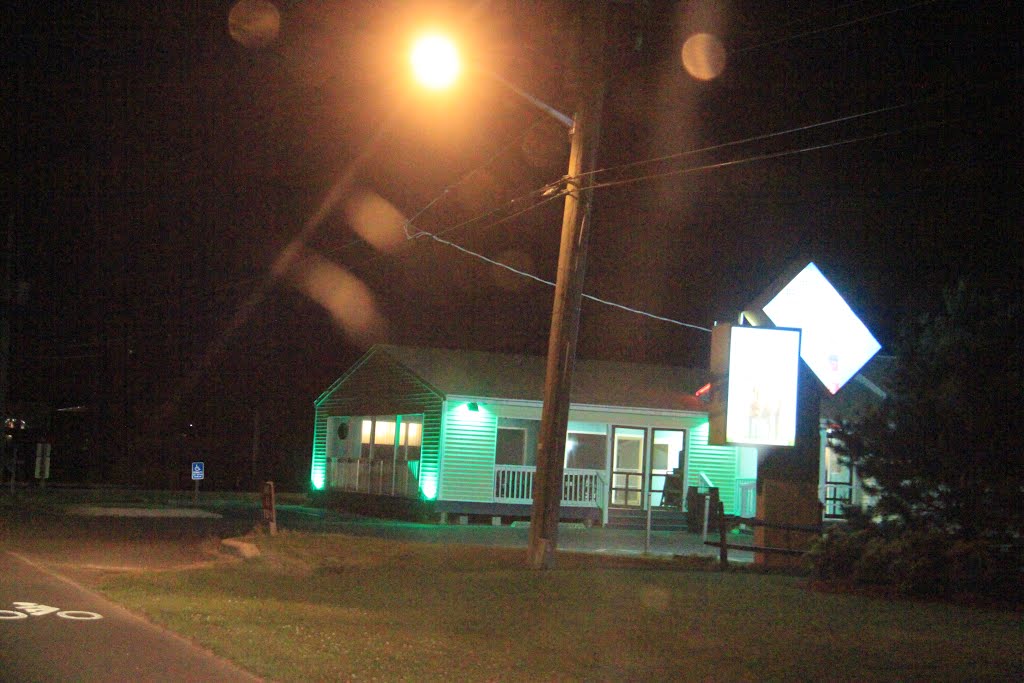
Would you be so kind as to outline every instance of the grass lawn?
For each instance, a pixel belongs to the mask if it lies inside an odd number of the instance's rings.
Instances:
[[[851,680],[1023,680],[1022,619],[1019,612],[811,592],[798,578],[741,571],[724,574],[667,562],[562,555],[557,570],[539,573],[524,568],[524,551],[410,544],[351,536],[284,533],[251,538],[262,550],[261,558],[184,571],[133,573],[106,578],[100,587],[111,597],[261,675],[281,681],[338,680],[418,681]]]

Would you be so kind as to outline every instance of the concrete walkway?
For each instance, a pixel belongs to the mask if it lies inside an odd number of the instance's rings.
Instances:
[[[528,524],[509,526],[471,525],[439,525],[363,518],[327,509],[298,506],[278,506],[278,523],[280,528],[311,531],[334,532],[418,542],[527,548],[529,532]],[[558,548],[563,551],[622,555],[687,556],[718,557],[718,548],[705,545],[700,534],[678,531],[652,531],[648,542],[646,531],[600,527],[587,528],[580,524],[562,524],[559,528]],[[754,554],[744,551],[729,551],[729,561],[751,562]],[[749,542],[750,536],[733,536],[734,542]]]

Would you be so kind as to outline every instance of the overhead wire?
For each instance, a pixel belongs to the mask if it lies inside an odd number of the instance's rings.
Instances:
[[[784,37],[728,51],[727,54],[736,55],[810,36],[864,23],[882,17],[903,12],[936,3],[939,0],[922,0],[922,1],[896,8],[888,9],[820,28],[792,34]]]
[[[860,136],[792,149],[755,155],[739,159],[730,160],[680,169],[593,184],[587,187],[591,189],[597,189],[613,187],[701,171],[714,170],[759,161],[763,161],[816,151],[889,137],[912,131],[938,127],[950,123],[952,119],[929,122],[922,124]]]

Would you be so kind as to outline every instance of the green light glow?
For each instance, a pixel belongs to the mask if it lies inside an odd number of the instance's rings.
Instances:
[[[472,422],[486,422],[492,419],[489,412],[486,407],[476,402],[472,401],[459,404],[450,412],[452,416],[463,422],[471,421]]]
[[[425,499],[430,500],[434,500],[437,495],[437,486],[436,475],[430,475],[432,476],[425,477],[421,483],[421,491]]]
[[[321,469],[313,469],[311,477],[311,482],[314,489],[321,490],[325,487],[325,472]]]

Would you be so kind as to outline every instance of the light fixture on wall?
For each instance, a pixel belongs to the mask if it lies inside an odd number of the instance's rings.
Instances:
[[[468,411],[469,410],[473,412],[478,412],[479,410],[479,404],[475,402],[471,402],[467,404]]]

